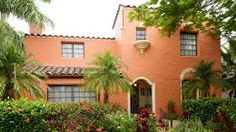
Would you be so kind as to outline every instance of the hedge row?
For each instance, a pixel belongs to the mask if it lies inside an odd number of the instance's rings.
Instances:
[[[38,132],[57,131],[64,132],[69,131],[92,132],[105,131],[120,132],[127,131],[131,132],[139,130],[139,126],[145,126],[145,129],[155,130],[157,126],[153,116],[150,114],[140,117],[138,116],[136,117],[128,115],[120,106],[107,104],[106,105],[95,102],[77,103],[48,104],[48,103],[40,101],[28,101],[23,99],[19,100],[0,101],[0,131],[22,132],[29,131]],[[148,122],[142,122],[138,120],[145,120]]]
[[[230,130],[228,131],[235,130],[236,132],[236,99],[229,99],[213,98],[207,97],[209,98],[202,98],[198,100],[190,99],[192,100],[186,100],[182,102],[182,108],[184,109],[186,118],[199,118],[204,125],[210,129],[216,131],[221,131]]]

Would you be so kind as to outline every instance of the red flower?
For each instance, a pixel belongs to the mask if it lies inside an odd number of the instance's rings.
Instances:
[[[96,131],[97,132],[102,132],[102,129],[101,128],[97,128]]]
[[[87,132],[90,132],[92,130],[89,128],[88,127]]]
[[[89,112],[92,110],[89,108],[84,108],[84,111],[88,113]]]
[[[30,124],[30,119],[28,118],[26,118],[25,122],[26,124]]]

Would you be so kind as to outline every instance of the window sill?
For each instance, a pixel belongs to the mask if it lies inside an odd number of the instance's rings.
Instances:
[[[85,58],[83,57],[84,58],[74,57],[63,57],[60,59],[67,60],[81,60]]]
[[[192,58],[193,57],[200,57],[198,55],[194,56],[186,56],[180,55],[180,57]]]

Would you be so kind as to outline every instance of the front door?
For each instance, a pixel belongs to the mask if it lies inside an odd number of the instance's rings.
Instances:
[[[152,109],[152,92],[151,85],[150,85],[144,80],[137,80],[133,85],[133,90],[130,97],[131,105],[130,103],[131,109],[131,113],[133,114],[137,114],[140,109]]]
[[[137,86],[133,86],[133,92],[132,90],[133,93],[131,95],[131,113],[136,114],[138,113],[139,105],[139,88],[138,90]]]

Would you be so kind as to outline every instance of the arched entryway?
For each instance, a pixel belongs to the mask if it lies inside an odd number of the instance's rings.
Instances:
[[[148,79],[143,77],[140,77],[134,80],[132,85],[133,89],[131,93],[128,93],[128,105],[129,103],[128,109],[129,113],[135,114],[138,113],[138,110],[143,108],[147,108],[153,110],[151,111],[155,112],[155,84],[153,83]]]

